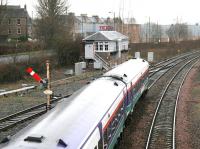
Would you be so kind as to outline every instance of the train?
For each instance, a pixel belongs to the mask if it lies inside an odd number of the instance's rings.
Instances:
[[[0,145],[0,148],[7,149],[80,149],[112,149],[115,145],[120,137],[120,135],[123,131],[127,119],[134,109],[135,105],[142,95],[148,91],[149,77],[148,78],[149,64],[146,60],[138,58],[133,58],[117,66],[111,70],[105,73],[100,77],[87,84],[87,85],[75,92],[69,97],[60,101],[54,108],[17,133],[7,142]]]

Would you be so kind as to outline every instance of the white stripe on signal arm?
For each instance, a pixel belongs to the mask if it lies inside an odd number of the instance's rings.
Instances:
[[[32,76],[36,73],[33,71],[29,73],[31,74],[30,75]]]

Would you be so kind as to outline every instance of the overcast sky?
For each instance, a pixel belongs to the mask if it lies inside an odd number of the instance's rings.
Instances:
[[[177,21],[182,22],[186,22],[190,24],[200,23],[200,0],[69,0],[70,5],[70,11],[75,13],[77,15],[84,14],[88,14],[88,16],[97,15],[101,17],[113,17],[114,13],[108,13],[111,12],[115,12],[115,16],[119,16],[119,14],[125,18],[128,17],[134,17],[138,23],[143,23],[148,21],[150,16],[150,20],[154,22],[158,22],[160,24],[171,24],[177,22]],[[36,14],[34,7],[37,3],[37,0],[8,0],[8,4],[13,5],[20,5],[23,7],[25,3],[31,17],[33,12],[34,17]]]

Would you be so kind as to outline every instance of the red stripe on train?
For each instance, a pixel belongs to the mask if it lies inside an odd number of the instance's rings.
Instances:
[[[148,72],[148,68],[143,74],[138,80],[138,81],[136,81],[129,89],[128,88],[126,93],[125,93],[123,98],[122,99],[113,113],[110,118],[107,122],[103,129],[104,132],[108,126],[113,119],[113,118],[116,114],[116,113],[119,109],[121,105],[122,105],[125,98],[127,94],[135,85],[136,84],[137,84],[139,80]]]

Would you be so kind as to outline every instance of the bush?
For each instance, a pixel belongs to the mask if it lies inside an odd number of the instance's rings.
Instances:
[[[19,66],[12,64],[13,65],[8,64],[10,65],[1,65],[0,68],[0,75],[1,73],[0,78],[0,82],[4,83],[7,82],[12,82],[22,79],[24,75],[23,74],[21,70],[19,70],[24,68],[19,68]]]
[[[31,62],[30,64],[25,63],[9,64],[0,65],[0,83],[4,83],[15,82],[21,80],[26,76],[26,77],[30,77],[30,76],[26,71],[26,70],[28,67],[32,67],[34,70],[36,72],[41,75],[46,73],[46,65],[45,60],[50,58],[48,57],[44,57],[40,58],[34,58]],[[53,61],[50,62],[54,63]],[[51,67],[53,66],[52,64]]]
[[[29,39],[25,36],[20,36],[18,39],[19,41],[24,42],[28,40]]]
[[[61,66],[71,65],[78,61],[79,60],[80,52],[81,44],[80,40],[73,41],[67,40],[69,41],[62,41],[57,45],[59,45],[57,49],[57,56],[58,64]]]
[[[25,41],[27,42],[18,42],[18,44],[15,40],[15,42],[6,43],[2,44],[0,44],[0,55],[4,55],[8,54],[19,53],[25,52],[36,51],[43,50],[44,45],[43,44],[43,43],[39,41],[33,42]],[[17,48],[16,46],[17,43]]]

